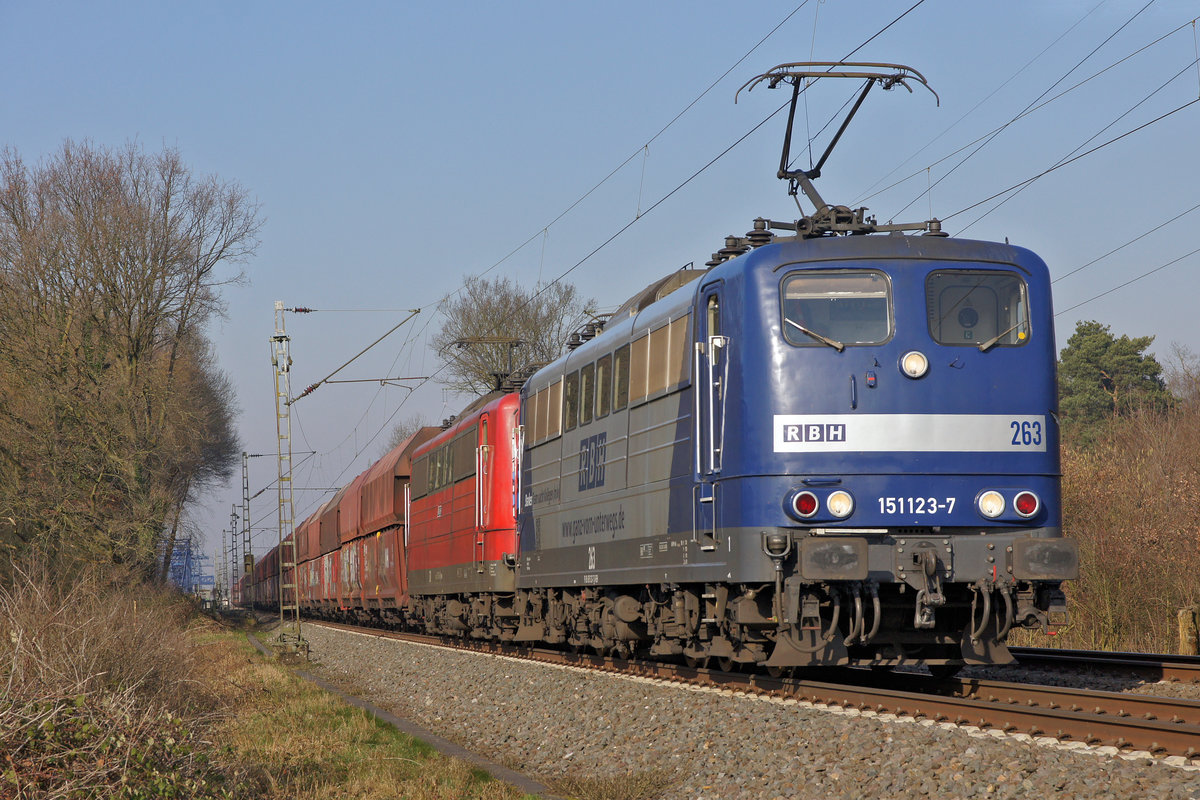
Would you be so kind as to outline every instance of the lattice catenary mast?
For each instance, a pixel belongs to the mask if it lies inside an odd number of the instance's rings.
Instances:
[[[277,429],[278,483],[279,591],[280,626],[278,644],[292,651],[307,651],[307,644],[302,637],[298,603],[296,553],[294,537],[294,515],[290,410],[290,367],[289,338],[286,333],[284,315],[285,309],[282,301],[275,301],[275,334],[271,337],[274,374]]]

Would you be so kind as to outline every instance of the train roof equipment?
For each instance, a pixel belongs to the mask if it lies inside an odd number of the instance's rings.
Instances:
[[[784,83],[793,86],[788,119],[777,178],[788,181],[788,192],[795,200],[803,217],[791,223],[756,218],[754,229],[744,237],[727,236],[724,248],[715,253],[708,265],[713,266],[775,239],[772,229],[795,234],[795,238],[803,239],[834,235],[857,235],[885,232],[922,231],[927,235],[944,236],[939,219],[933,219],[917,223],[880,223],[866,215],[867,208],[852,209],[842,205],[829,205],[812,184],[820,175],[826,161],[870,91],[877,84],[886,91],[899,85],[913,93],[912,83],[917,83],[929,90],[940,106],[940,99],[919,71],[904,65],[876,62],[795,62],[778,65],[748,81],[735,94],[735,103],[742,90],[749,92],[762,83],[773,89]],[[816,81],[828,78],[845,78],[863,80],[864,84],[849,112],[814,166],[808,169],[790,169],[791,147],[795,117],[800,93]],[[812,215],[804,215],[797,196],[801,190],[815,207]]]

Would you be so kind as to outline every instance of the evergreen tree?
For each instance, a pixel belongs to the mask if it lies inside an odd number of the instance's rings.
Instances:
[[[1109,419],[1127,414],[1137,408],[1164,409],[1172,400],[1162,376],[1162,367],[1153,355],[1145,352],[1154,340],[1153,336],[1131,338],[1125,335],[1115,337],[1108,326],[1095,321],[1080,321],[1060,355],[1058,374],[1061,414],[1065,423],[1072,426],[1092,426]]]

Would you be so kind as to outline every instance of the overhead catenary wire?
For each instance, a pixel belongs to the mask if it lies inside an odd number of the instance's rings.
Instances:
[[[431,320],[427,317],[422,326],[420,326],[421,331],[423,331],[427,329],[429,325]],[[539,232],[538,236],[539,235],[544,235],[545,231],[548,230],[548,226],[547,228],[543,228],[543,230]],[[393,412],[393,414],[388,418],[389,422],[395,416],[395,412]],[[806,4],[807,3],[803,3],[795,10],[798,10]],[[492,268],[488,268],[490,269],[494,268],[494,267],[500,265],[498,264],[503,262],[497,262],[497,265],[492,265],[494,266]],[[597,251],[593,251],[593,253],[588,256],[589,257],[591,257]],[[564,273],[564,275],[569,274],[570,270],[566,273]],[[628,228],[628,226],[627,225],[625,229],[622,229],[622,231]],[[364,411],[364,419],[366,415],[366,414]],[[640,209],[640,202],[639,204],[639,211]],[[543,245],[545,240],[543,238]],[[1018,186],[1022,185],[1023,184],[1018,184]],[[601,245],[602,248],[605,245]],[[377,397],[378,395],[378,391],[376,395]],[[1194,22],[1193,24],[1193,29],[1194,27]],[[659,134],[656,134],[656,138],[657,136]],[[344,442],[346,440],[343,440],[343,444]],[[356,458],[357,456],[359,454],[356,454]],[[1047,173],[1043,173],[1041,174],[1045,174]],[[556,222],[558,218],[556,218]],[[532,238],[536,238],[536,236]],[[585,261],[586,259],[587,257],[585,257]],[[1071,274],[1073,273],[1069,273],[1067,274]],[[374,401],[373,399],[372,404]],[[653,139],[650,140],[653,141]],[[1082,268],[1083,267],[1079,268],[1082,269]],[[685,111],[687,110],[686,108]],[[681,114],[683,113],[682,111]],[[640,148],[639,151],[640,153]],[[636,151],[635,154],[636,156]],[[921,170],[924,171],[926,170]],[[568,211],[570,210],[569,208]],[[599,249],[598,247],[597,250]],[[422,384],[423,385],[424,381]],[[397,411],[399,410],[398,408]],[[795,13],[794,11],[793,13]],[[702,94],[701,96],[703,96]],[[699,99],[698,97],[697,99]],[[1087,266],[1086,264],[1085,266]],[[574,269],[573,267],[572,269]],[[377,433],[376,435],[378,435]],[[349,438],[348,436],[347,438]],[[786,22],[786,19],[785,20]],[[669,128],[669,125],[668,126]],[[665,131],[665,128],[664,129]],[[586,195],[585,196],[586,198]],[[607,242],[606,243],[607,245]],[[361,451],[360,452],[361,454]]]
[[[1151,120],[1071,158],[1055,165],[1009,187],[993,194],[986,198],[942,218],[947,220],[973,209],[1004,195],[1018,188],[1033,182],[1048,174],[1088,156],[1149,127],[1199,102],[1200,98],[1196,98],[1181,105]]]
[[[1069,26],[1065,31],[1013,73],[954,122],[910,156],[897,164],[895,167],[866,189],[860,199],[854,201],[851,205],[858,205],[875,196],[874,191],[878,185],[889,178],[945,135],[981,107],[1034,63],[1051,50],[1085,20],[1097,11],[1108,0],[1103,0]],[[966,146],[879,191],[885,191],[910,179],[951,157],[975,142],[971,142]]]
[[[1061,164],[1099,136],[1147,102],[1184,74],[1190,71],[1191,67],[1197,63],[1195,61],[1187,65],[1173,76],[1165,81],[1161,85],[1138,101],[1060,159],[1054,166]],[[963,227],[959,233],[966,231],[1011,200],[1033,184],[1032,180],[1005,197],[995,205]]]
[[[422,309],[408,309],[409,315],[364,348],[324,378],[309,386],[296,398],[286,401],[286,405],[292,405],[300,399],[310,394],[360,357],[396,330],[420,313]]]
[[[1184,211],[1118,246],[1082,265],[1052,280],[1051,284],[1056,283],[1081,271],[1116,253],[1128,246],[1173,223],[1183,217],[1200,209],[1199,203]]]
[[[647,155],[649,145],[658,139],[735,69],[781,28],[811,0],[804,0],[789,13],[718,77],[712,82],[651,137],[599,181],[539,230],[480,273],[482,277],[497,268],[540,236],[543,238],[543,248],[548,237],[549,228],[561,220],[614,176],[629,163],[640,154]],[[421,307],[424,309],[430,307],[439,308],[462,289],[458,289],[445,295],[436,301]],[[909,12],[906,11],[870,38],[869,42]],[[431,324],[433,315],[428,315],[424,324],[421,328],[422,332]],[[399,406],[388,418],[384,425],[389,424],[399,410]],[[381,431],[377,431],[368,443],[373,442]],[[362,453],[360,449],[352,458],[351,463]],[[378,396],[378,391],[368,406],[368,410]],[[919,0],[913,8],[925,1]],[[639,202],[639,212],[638,217],[642,215]],[[407,401],[407,396],[400,405]],[[315,388],[319,383],[309,388]],[[304,433],[301,425],[302,437]]]
[[[560,281],[575,271],[656,208],[676,194],[787,107],[785,102],[727,147],[629,222],[624,225],[571,266],[543,286],[522,304],[510,312],[510,317],[518,313]],[[560,220],[659,137],[785,23],[809,1],[805,0],[707,88],[643,145],[636,150],[604,179],[579,198],[547,225],[541,228],[524,242],[480,274],[486,274],[506,261]],[[372,445],[403,407],[407,396],[361,448],[357,448],[355,453],[332,482],[338,482],[362,452]],[[849,58],[894,26],[926,1],[917,1],[845,55],[842,60]],[[433,380],[447,368],[443,365],[433,372],[429,379],[418,384],[417,389]],[[440,306],[460,289],[443,297],[436,305]],[[426,320],[423,329],[428,327],[432,320],[432,314]]]
[[[1055,313],[1055,317],[1060,316],[1124,288],[1200,252],[1200,248],[1196,248],[1187,253],[1169,261],[1105,291],[1060,311]]]
[[[973,150],[934,182],[930,190],[938,185],[971,159],[1047,95],[1092,57],[1097,52],[1130,24],[1155,1],[1147,0],[1146,4],[1131,16],[1114,31],[1032,101],[1019,113],[991,134]],[[921,197],[920,194],[898,211],[892,216],[899,217]]]
[[[928,171],[999,132],[1012,122],[1029,116],[1047,107],[1140,54],[1161,43],[1184,28],[1195,25],[1196,20],[1190,20],[1151,41],[1057,94],[1029,108],[1013,120],[996,127],[923,167],[872,193],[862,195],[851,205],[859,205]],[[930,146],[939,138],[972,113],[968,111],[955,123],[949,127],[903,163],[908,161]],[[928,194],[928,188],[921,194]],[[895,174],[895,169],[887,175]],[[978,107],[978,103],[972,110]]]
[[[618,235],[628,229],[629,225],[626,225],[612,237],[611,236],[609,240],[607,240],[594,250],[582,259],[575,265],[569,269],[557,278],[552,283],[562,279],[564,277],[572,272],[576,269],[583,263],[593,256],[602,248],[609,242]],[[907,11],[904,13],[906,14],[914,8],[919,5],[920,5],[920,2],[919,2],[913,6]],[[392,421],[391,420],[399,410],[397,408],[397,412],[393,412],[393,414],[388,418],[388,422]],[[541,235],[545,236],[545,231],[548,230],[548,225],[547,227],[542,229],[541,233],[540,231]],[[379,432],[381,432],[382,431],[378,431],[375,436],[371,437],[371,439],[367,441],[369,442],[374,441],[375,437],[377,437]],[[429,322],[427,321],[425,325],[421,327],[423,330],[428,327]],[[679,187],[677,187],[677,191],[680,188],[688,182],[689,181],[684,181],[686,182]],[[363,451],[359,450],[359,453],[356,453],[355,457],[357,457],[357,455]],[[661,202],[667,198],[665,196],[663,199],[658,202]],[[634,155],[635,157],[638,151],[635,151]],[[891,23],[891,24],[895,24],[895,20]],[[655,138],[658,138],[656,137],[660,134],[656,134]],[[901,17],[905,16],[902,13]],[[667,195],[668,198],[671,195]],[[422,382],[422,386],[423,384],[425,382]],[[650,140],[653,141],[653,138]],[[690,182],[691,178],[689,178]],[[502,262],[498,262],[496,263],[500,263]],[[801,8],[803,5],[802,3]],[[886,26],[885,29],[883,30],[886,30]],[[673,194],[674,192],[670,193]],[[890,27],[890,26],[891,25],[887,26]],[[662,129],[665,130],[665,129],[666,128]],[[536,238],[536,237],[537,236],[533,237]],[[874,38],[876,37],[871,37]],[[660,133],[661,135],[661,130]]]

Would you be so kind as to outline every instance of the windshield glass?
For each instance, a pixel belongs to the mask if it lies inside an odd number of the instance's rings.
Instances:
[[[818,271],[793,273],[784,280],[782,288],[783,332],[787,341],[795,345],[834,346],[883,343],[891,336],[892,320],[889,282],[883,272],[860,270],[856,271]]]
[[[955,270],[932,272],[926,280],[926,293],[929,329],[933,338],[941,344],[975,346],[985,350],[995,346],[1018,346],[1027,343],[1030,335],[1026,283],[1015,273],[988,271]]]

